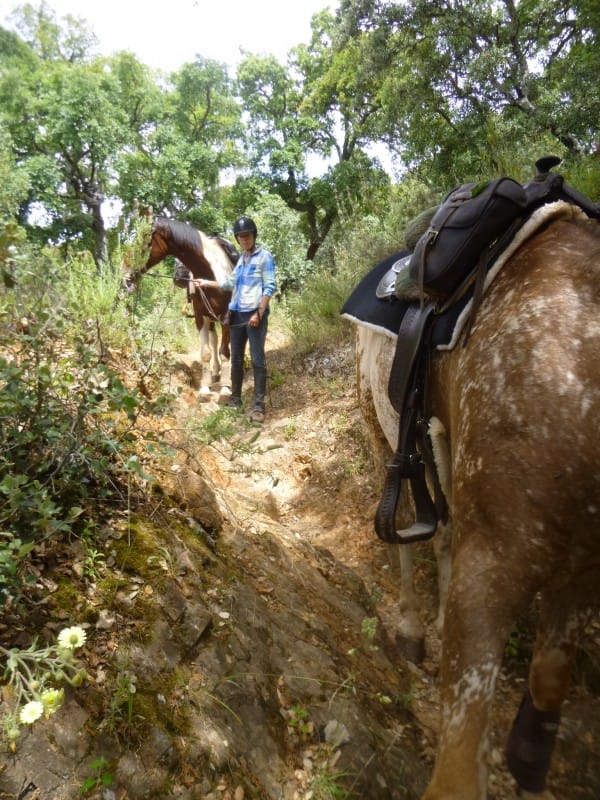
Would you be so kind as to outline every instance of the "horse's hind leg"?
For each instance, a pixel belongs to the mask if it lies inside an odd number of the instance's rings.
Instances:
[[[546,780],[560,720],[560,711],[568,690],[570,676],[579,639],[592,614],[590,602],[597,592],[599,576],[597,572],[590,571],[586,576],[582,576],[561,591],[549,591],[542,594],[540,612],[540,619],[529,676],[529,687],[524,697],[507,743],[507,758],[509,769],[524,796],[531,798],[552,798],[546,790]]]
[[[438,614],[436,620],[436,628],[440,635],[443,630],[446,603],[451,575],[451,558],[452,524],[450,519],[445,523],[440,523],[433,541],[433,545],[437,566],[438,592]],[[446,430],[438,418],[432,416],[429,426],[429,432],[434,460],[441,489],[449,508],[451,507],[452,495],[451,463],[450,448]]]
[[[221,325],[221,344],[219,350],[221,369],[219,401],[226,404],[231,398],[231,372],[230,349],[230,328],[228,324]]]
[[[211,343],[210,339],[211,335],[210,328],[212,324],[214,334],[214,324],[201,317],[199,322],[196,318],[196,323],[199,335],[201,371],[201,384],[198,393],[199,398],[204,401],[210,399],[211,393]]]
[[[396,648],[401,655],[415,663],[422,662],[425,652],[425,629],[421,620],[419,599],[414,587],[413,546],[409,544],[388,544],[387,549],[389,566],[398,589],[393,608],[386,623]],[[359,403],[367,435],[371,445],[371,453],[379,484],[383,486],[386,466],[392,459],[392,452],[378,422],[371,392],[359,380]],[[401,510],[409,501],[405,485],[399,504]]]
[[[208,342],[210,358],[210,377],[211,385],[219,383],[221,378],[221,365],[219,355],[219,342],[215,323],[211,321],[208,326]]]
[[[440,699],[442,715],[435,769],[423,800],[482,800],[486,797],[488,732],[491,704],[507,638],[514,621],[532,599],[534,590],[531,580],[525,573],[517,582],[506,566],[505,555],[488,546],[486,537],[474,537],[455,550],[446,609],[440,671]]]
[[[395,607],[396,617],[394,626],[395,644],[399,652],[410,661],[414,663],[420,663],[425,655],[425,631],[420,616],[419,600],[414,588],[413,549],[412,545],[389,544],[388,549],[388,554],[392,571],[399,579],[399,587]]]
[[[451,551],[452,529],[451,520],[446,523],[438,525],[438,529],[433,539],[433,546],[437,568],[438,602],[438,612],[435,623],[436,629],[441,636],[443,629],[445,617],[445,611],[451,574]]]

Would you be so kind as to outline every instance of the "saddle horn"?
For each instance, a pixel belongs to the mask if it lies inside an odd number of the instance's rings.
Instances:
[[[534,180],[542,180],[546,178],[552,168],[558,166],[562,160],[560,157],[550,155],[552,156],[546,156],[539,159],[535,162],[537,173]]]

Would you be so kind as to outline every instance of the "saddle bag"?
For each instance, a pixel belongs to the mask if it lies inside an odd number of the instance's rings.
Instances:
[[[189,284],[189,280],[193,277],[191,271],[178,259],[175,260],[175,268],[173,278],[174,283],[176,287],[187,289]]]
[[[467,183],[451,191],[446,197],[432,218],[428,229],[418,240],[408,266],[411,279],[417,283],[422,294],[444,299],[452,295],[475,271],[482,258],[497,251],[496,245],[508,231],[512,233],[527,204],[525,192],[522,185],[510,178],[503,177],[487,183]]]

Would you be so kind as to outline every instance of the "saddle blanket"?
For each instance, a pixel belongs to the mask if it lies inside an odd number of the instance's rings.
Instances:
[[[395,339],[406,310],[416,301],[401,299],[393,295],[381,299],[376,296],[376,290],[382,278],[397,260],[409,254],[409,251],[403,250],[393,254],[376,265],[357,285],[342,307],[341,315],[353,323],[365,326]],[[468,299],[466,298],[443,315],[436,316],[432,328],[432,344],[437,347],[446,345],[450,342],[457,318]]]
[[[382,278],[397,260],[409,254],[408,250],[395,253],[377,264],[359,283],[352,292],[341,309],[341,315],[352,323],[364,326],[396,339],[399,328],[406,310],[414,301],[407,301],[393,296],[381,299],[376,296],[376,290]],[[541,227],[554,219],[562,217],[570,218],[580,215],[586,216],[581,209],[563,201],[558,201],[541,206],[528,218],[510,243],[489,268],[484,285],[484,294],[503,266],[517,249]],[[472,301],[470,295],[467,295],[445,313],[436,317],[432,327],[432,345],[439,350],[451,350],[456,346],[469,315]]]

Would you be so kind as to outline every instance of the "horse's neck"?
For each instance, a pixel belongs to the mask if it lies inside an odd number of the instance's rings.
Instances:
[[[229,257],[219,242],[215,239],[210,238],[201,233],[201,239],[204,257],[213,273],[215,279],[220,283],[228,277],[232,270],[233,266]]]

